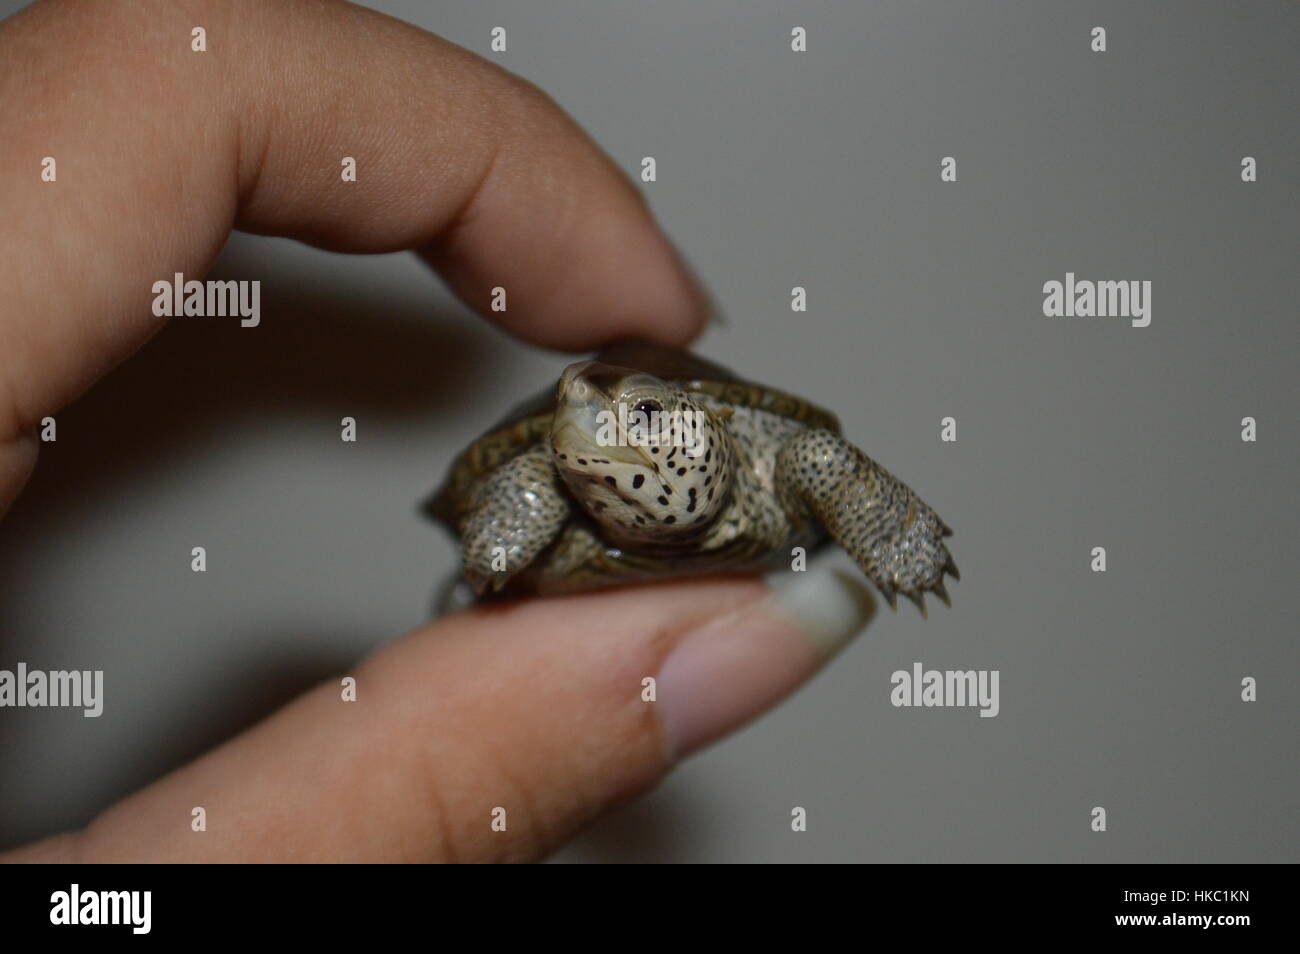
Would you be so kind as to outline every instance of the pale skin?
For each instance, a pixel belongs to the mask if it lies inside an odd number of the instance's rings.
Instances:
[[[0,26],[0,289],[0,515],[17,498],[37,461],[37,426],[146,343],[163,323],[151,313],[152,283],[179,271],[197,278],[212,265],[232,228],[285,236],[346,253],[416,249],[472,308],[486,310],[493,285],[509,285],[510,310],[490,317],[526,341],[576,352],[628,335],[682,344],[698,333],[707,315],[704,295],[649,215],[639,192],[587,136],[539,90],[472,54],[416,28],[341,2],[294,0],[177,3],[160,0],[42,0]],[[364,704],[342,705],[337,677],[301,697],[261,724],[105,811],[87,826],[8,853],[6,861],[490,861],[541,859],[603,811],[655,784],[679,757],[770,706],[816,669],[811,655],[783,649],[781,625],[756,626],[744,650],[730,647],[727,711],[679,746],[639,687],[700,626],[761,600],[767,588],[754,580],[709,580],[494,607],[424,625],[351,669]],[[199,837],[189,829],[192,806],[206,807],[210,830]],[[340,182],[340,157],[358,158],[358,181]],[[490,811],[509,806],[509,831],[491,831]],[[57,183],[39,180],[44,156],[58,159]],[[208,53],[190,50],[191,29],[206,29]],[[539,673],[565,673],[536,692]]]

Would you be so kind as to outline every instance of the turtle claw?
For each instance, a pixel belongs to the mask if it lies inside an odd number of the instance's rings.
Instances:
[[[476,597],[482,597],[489,587],[489,578],[486,577],[467,568],[463,576],[465,582],[469,584],[473,591]]]
[[[466,580],[472,587],[476,596],[480,598],[500,592],[510,579],[508,574],[500,572],[494,572],[490,574],[486,574],[472,570],[467,570],[464,575]]]
[[[924,599],[924,595],[923,591],[912,591],[905,594],[920,610],[923,619],[928,619],[928,614]]]
[[[951,609],[952,602],[941,573],[935,582],[912,587],[901,585],[899,580],[878,584],[880,590],[893,609],[897,610],[897,598],[900,593],[917,606],[923,619],[928,619],[928,607],[925,600],[927,592],[932,593]]]
[[[897,590],[886,584],[879,587],[883,595],[893,610],[897,611]]]
[[[950,574],[955,579],[960,581],[961,575],[955,563],[949,554],[944,565],[943,570]]]

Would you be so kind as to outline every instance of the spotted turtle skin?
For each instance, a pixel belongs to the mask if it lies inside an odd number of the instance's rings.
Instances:
[[[747,381],[684,350],[641,342],[625,342],[566,369],[557,386],[518,408],[463,451],[425,509],[460,538],[466,579],[481,597],[561,593],[650,580],[714,573],[750,573],[790,567],[798,547],[808,554],[831,539],[844,548],[892,605],[901,592],[925,612],[924,593],[932,592],[949,603],[943,576],[959,576],[944,540],[952,531],[912,490],[844,438],[834,414],[791,394]],[[656,426],[635,430],[642,421]]]

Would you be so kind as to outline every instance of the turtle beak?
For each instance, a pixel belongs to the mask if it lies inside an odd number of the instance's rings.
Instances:
[[[594,387],[589,385],[580,374],[570,378],[566,371],[566,378],[561,380],[552,430],[558,435],[563,430],[571,429],[588,442],[594,441],[600,424],[599,413],[608,406]]]

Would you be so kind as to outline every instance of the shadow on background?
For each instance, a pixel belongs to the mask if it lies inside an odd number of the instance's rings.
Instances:
[[[133,493],[147,490],[149,481],[163,477],[174,459],[240,429],[242,419],[312,407],[391,418],[457,404],[473,390],[474,366],[491,363],[491,334],[464,317],[439,314],[426,303],[320,287],[275,295],[267,290],[293,283],[264,278],[261,325],[243,329],[236,318],[178,318],[135,355],[57,416],[59,432],[77,436],[42,455],[34,477],[7,518],[0,548],[0,573],[18,539],[35,540],[43,518],[98,507],[128,484]],[[209,278],[234,278],[217,269]]]
[[[60,442],[42,453],[33,477],[3,522],[0,538],[0,627],[5,624],[4,607],[16,598],[25,559],[55,530],[87,526],[126,499],[147,497],[168,485],[173,467],[188,457],[238,442],[242,432],[266,417],[316,413],[365,415],[390,420],[466,403],[475,386],[475,369],[498,359],[495,332],[468,316],[437,311],[428,301],[315,282],[309,289],[295,274],[275,274],[274,262],[259,262],[262,277],[261,325],[242,329],[237,318],[177,318],[140,351],[57,416]],[[289,655],[281,649],[231,658],[224,691],[198,701],[185,695],[159,705],[156,720],[168,730],[140,742],[139,757],[130,759],[131,770],[115,776],[100,808],[210,748],[356,660],[355,655],[327,647],[314,621]],[[12,799],[0,799],[0,840],[8,846],[47,832],[39,820],[14,817]],[[35,727],[24,718],[0,719],[0,753]],[[230,255],[207,277],[240,279],[250,272]],[[282,646],[286,625],[277,621],[265,644]],[[4,656],[14,663],[15,639],[5,638]]]

